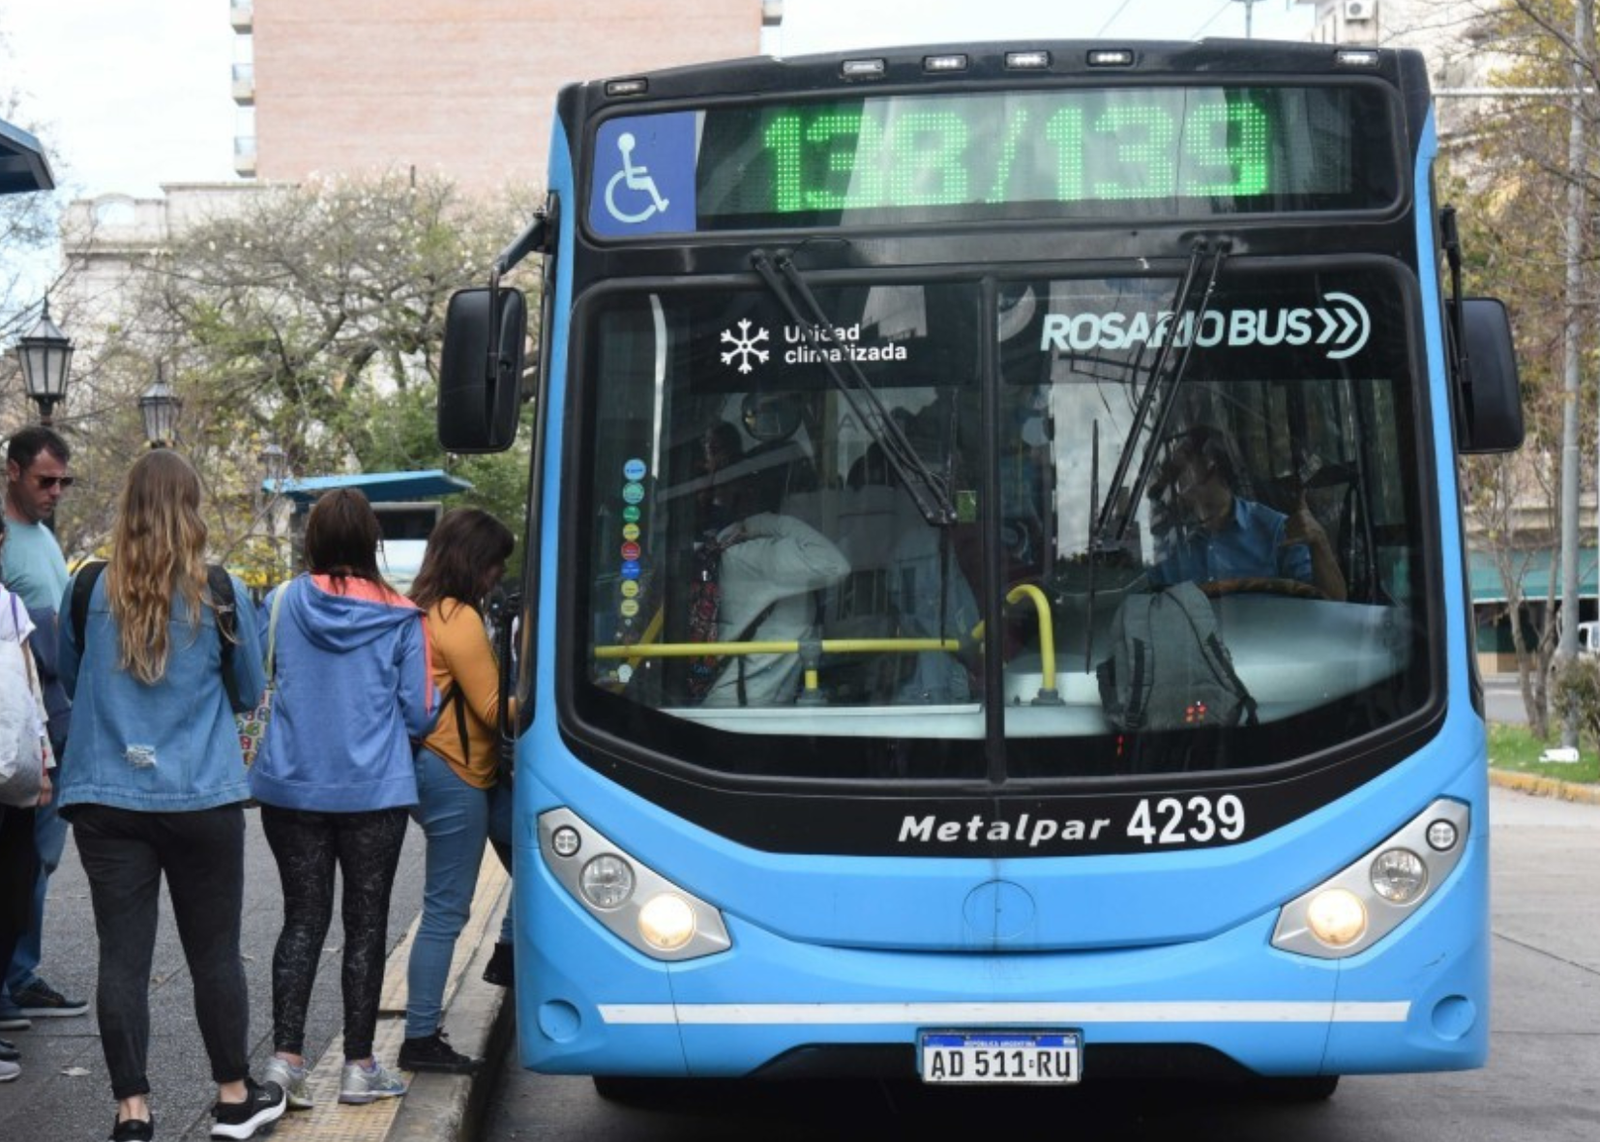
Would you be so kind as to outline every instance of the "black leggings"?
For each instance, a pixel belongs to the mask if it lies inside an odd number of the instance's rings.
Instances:
[[[97,1011],[100,1034],[115,1099],[150,1093],[146,1070],[150,1025],[151,968],[159,916],[159,885],[165,877],[184,954],[192,978],[196,1018],[210,1062],[213,1080],[221,1085],[249,1077],[247,985],[240,950],[244,857],[244,819],[239,804],[200,811],[133,811],[95,804],[73,805],[71,820],[79,857],[88,879],[99,944]]]
[[[273,1010],[275,1051],[303,1055],[306,1012],[332,914],[336,866],[342,874],[344,1053],[347,1060],[370,1057],[383,981],[390,897],[408,822],[407,808],[351,813],[326,813],[261,806],[262,826],[279,868],[284,902],[284,924],[273,958]]]

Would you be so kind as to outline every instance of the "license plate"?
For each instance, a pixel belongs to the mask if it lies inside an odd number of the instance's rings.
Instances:
[[[945,1032],[922,1032],[919,1042],[919,1069],[924,1083],[965,1084],[1074,1084],[1081,1079],[1082,1037],[1078,1031],[1041,1031]]]

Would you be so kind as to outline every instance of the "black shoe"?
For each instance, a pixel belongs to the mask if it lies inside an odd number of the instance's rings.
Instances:
[[[21,1052],[9,1041],[0,1038],[0,1061],[11,1062],[17,1062],[21,1057]]]
[[[36,979],[31,985],[13,992],[11,1000],[22,1016],[28,1019],[81,1016],[88,1011],[89,1005],[86,1000],[70,999],[56,991],[43,981]]]
[[[497,942],[482,977],[484,981],[496,986],[511,987],[514,983],[514,945],[506,942]]]
[[[477,1070],[480,1061],[461,1054],[451,1047],[442,1031],[436,1030],[431,1036],[405,1039],[398,1055],[398,1065],[401,1069],[416,1072],[452,1074],[471,1074]]]
[[[109,1142],[151,1142],[154,1136],[153,1117],[146,1119],[133,1119],[114,1121],[113,1128],[109,1136]]]
[[[253,1138],[262,1127],[270,1128],[284,1113],[287,1107],[286,1092],[276,1083],[257,1084],[253,1079],[246,1078],[247,1096],[243,1102],[235,1103],[218,1102],[211,1108],[215,1122],[210,1131],[211,1137],[244,1140]]]

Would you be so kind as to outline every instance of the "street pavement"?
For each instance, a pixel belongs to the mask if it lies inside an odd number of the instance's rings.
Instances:
[[[0,1088],[0,1140],[7,1142],[87,1142],[107,1137],[115,1110],[92,1007],[85,1017],[36,1020],[29,1031],[0,1033],[23,1051],[21,1078]],[[151,1036],[148,1071],[158,1139],[208,1139],[215,1088],[194,1019],[192,986],[164,890],[161,921],[152,969]],[[247,810],[246,871],[242,943],[249,986],[253,1071],[258,1077],[271,1053],[271,958],[281,923],[281,895],[276,866],[261,830],[258,812]],[[86,879],[70,838],[61,867],[52,879],[46,911],[43,975],[52,985],[71,996],[93,1000],[98,948]],[[307,1055],[314,1061],[341,1030],[340,960],[344,932],[336,908],[311,1002],[307,1030]],[[388,943],[391,951],[402,939],[421,906],[424,840],[419,828],[412,825],[404,845],[391,904]]]

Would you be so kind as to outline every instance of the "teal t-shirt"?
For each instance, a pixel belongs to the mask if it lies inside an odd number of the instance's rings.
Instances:
[[[40,523],[23,523],[7,516],[7,533],[0,573],[6,586],[19,597],[30,610],[43,609],[54,611],[60,607],[69,578],[63,554],[54,533]]]

